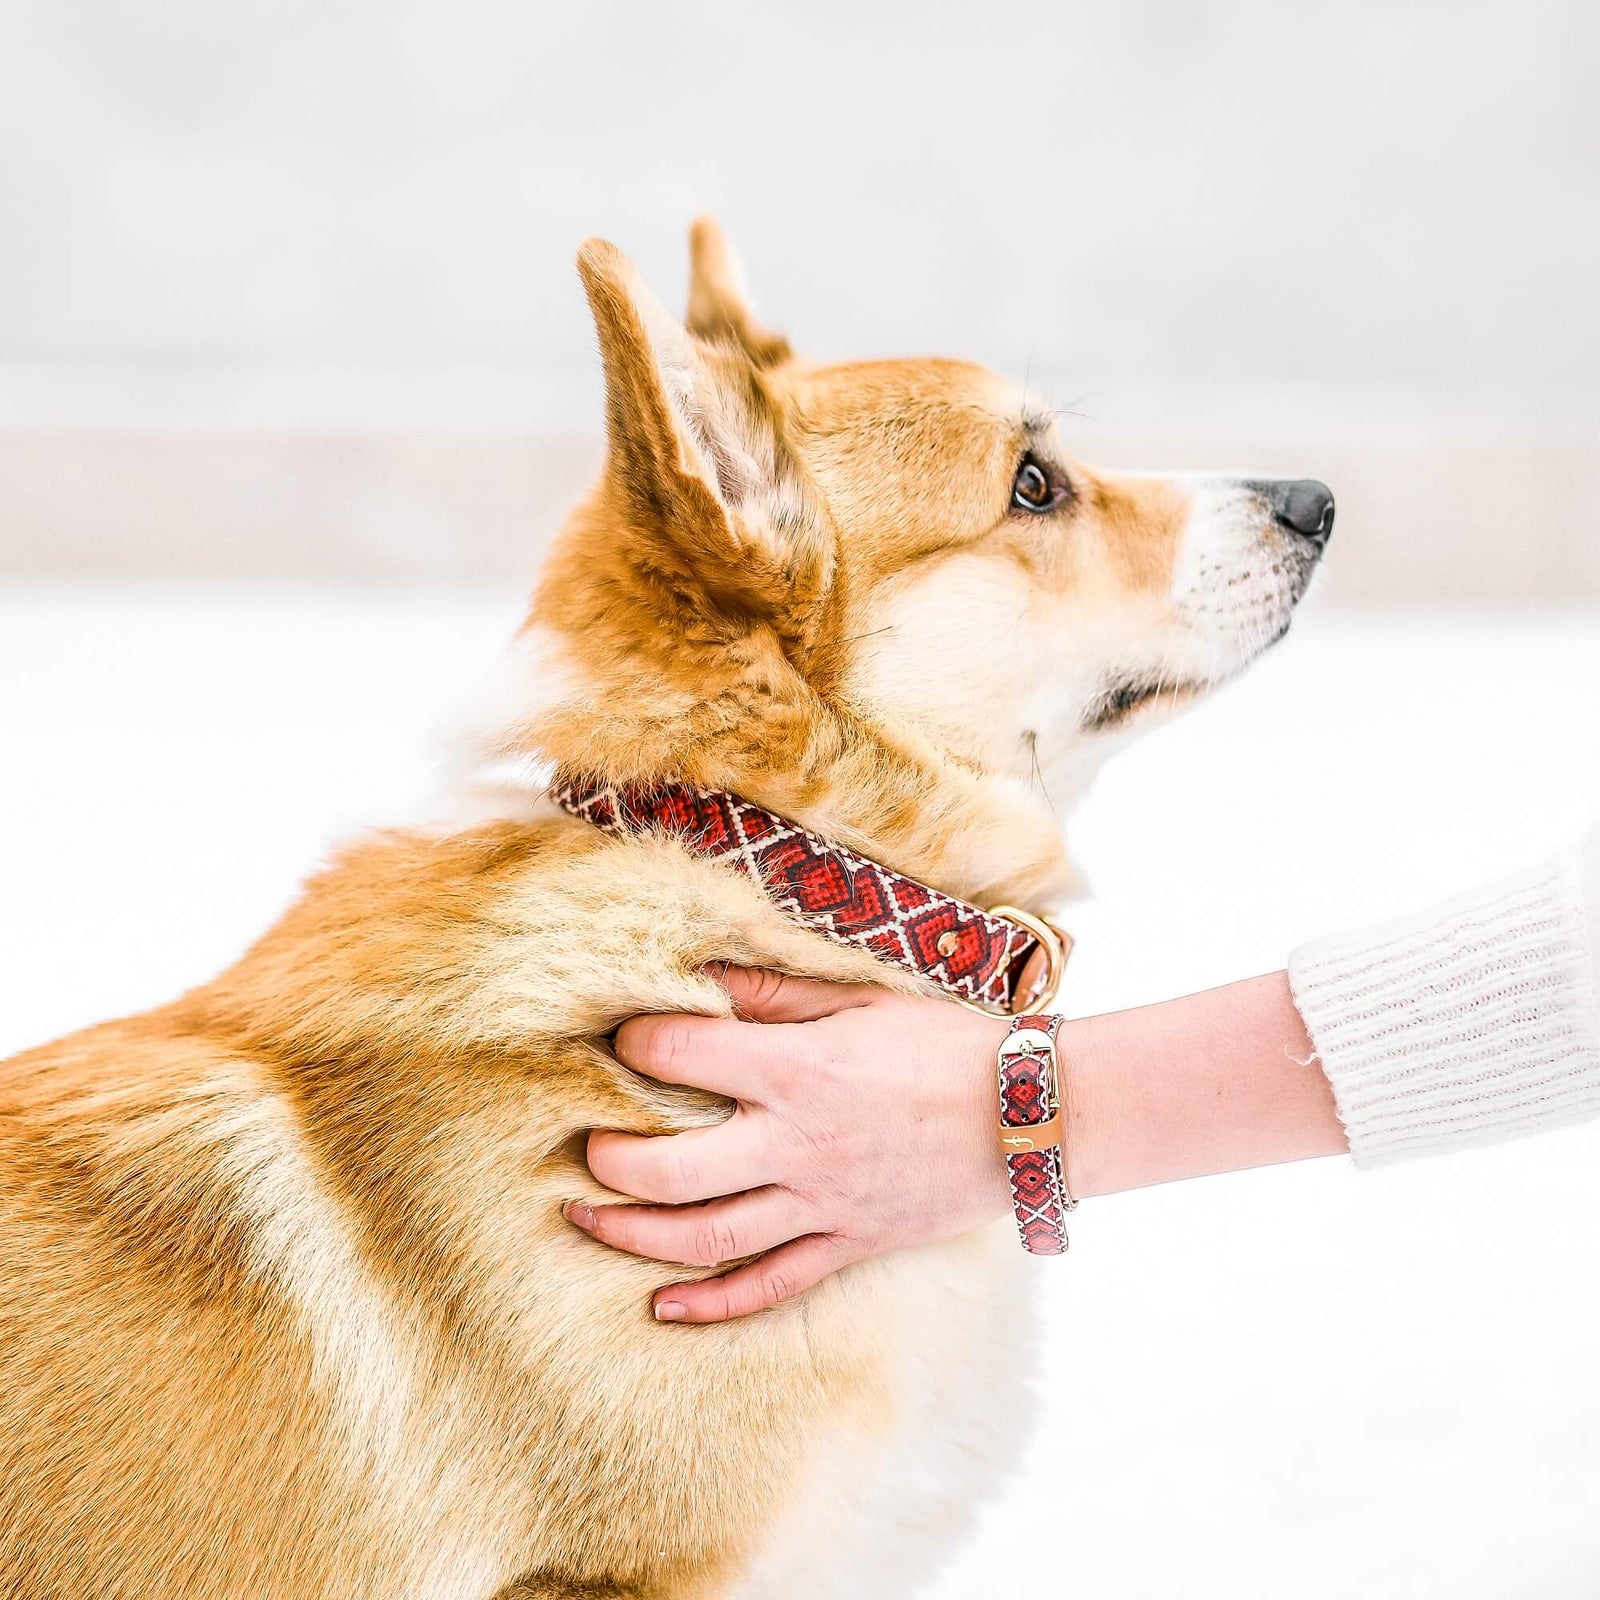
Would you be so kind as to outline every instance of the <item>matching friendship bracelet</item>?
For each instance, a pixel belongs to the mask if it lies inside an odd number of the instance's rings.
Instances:
[[[1006,1157],[1013,1206],[1023,1247],[1034,1255],[1060,1255],[1068,1249],[1065,1215],[1076,1208],[1066,1182],[1060,1079],[1055,1040],[1062,1020],[1059,1015],[1024,1015],[1014,1019],[998,1050],[998,1071],[1000,1102],[999,1140]]]

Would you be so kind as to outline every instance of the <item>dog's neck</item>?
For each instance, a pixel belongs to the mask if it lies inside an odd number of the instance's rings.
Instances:
[[[892,735],[842,706],[809,707],[802,731],[783,724],[764,741],[752,727],[731,738],[705,738],[690,715],[675,723],[638,685],[590,686],[574,673],[558,641],[535,629],[521,637],[461,722],[454,740],[448,821],[460,827],[496,820],[537,821],[560,815],[544,794],[556,770],[617,782],[687,781],[743,796],[907,875],[981,904],[1000,900],[1053,912],[1082,889],[1048,804],[1034,789],[1010,776],[984,773],[909,732]],[[751,746],[781,758],[753,760]]]

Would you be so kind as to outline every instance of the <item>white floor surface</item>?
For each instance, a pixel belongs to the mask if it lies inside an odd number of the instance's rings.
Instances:
[[[1549,1599],[1600,1595],[1600,1124],[1523,1143],[1366,1175],[1340,1160],[1184,1185],[1084,1205],[1065,1261],[1040,1263],[1050,1380],[1025,1472],[985,1514],[981,1533],[931,1593],[941,1600],[1065,1596],[1081,1600]],[[365,821],[394,818],[426,780],[427,730],[516,621],[516,595],[13,587],[0,603],[0,1054],[165,997],[218,969],[267,923],[329,841]],[[1354,619],[1318,613],[1313,602],[1288,642],[1233,688],[1120,759],[1068,829],[1101,897],[1079,910],[1067,1005],[1082,1012],[1148,1000],[1274,968],[1297,938],[1405,910],[1544,854],[1600,807],[1600,614]]]

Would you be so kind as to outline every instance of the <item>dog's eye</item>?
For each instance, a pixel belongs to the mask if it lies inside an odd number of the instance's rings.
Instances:
[[[1019,510],[1034,514],[1041,514],[1052,510],[1063,497],[1044,469],[1030,456],[1024,458],[1017,472],[1012,489],[1012,506]]]

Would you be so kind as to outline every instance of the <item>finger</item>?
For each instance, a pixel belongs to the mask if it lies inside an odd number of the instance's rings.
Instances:
[[[569,1221],[601,1242],[635,1255],[684,1265],[713,1266],[771,1250],[807,1233],[812,1226],[802,1201],[789,1190],[775,1186],[703,1204],[678,1207],[570,1205],[566,1210]]]
[[[657,1320],[696,1323],[717,1322],[751,1314],[797,1295],[856,1258],[855,1245],[836,1234],[813,1234],[794,1241],[722,1277],[668,1286],[656,1293],[653,1309]]]
[[[717,975],[743,1017],[762,1023],[790,1023],[815,1021],[843,1010],[865,1005],[885,991],[865,984],[843,984],[800,978],[766,969],[729,967]]]
[[[659,1081],[696,1087],[745,1101],[758,1101],[784,1055],[784,1040],[753,1023],[731,1019],[678,1014],[636,1016],[619,1025],[613,1047],[619,1060],[630,1069]]]
[[[721,1125],[654,1137],[602,1130],[589,1134],[587,1160],[593,1176],[611,1189],[644,1201],[675,1205],[705,1200],[762,1187],[781,1178],[757,1119],[742,1111]]]

